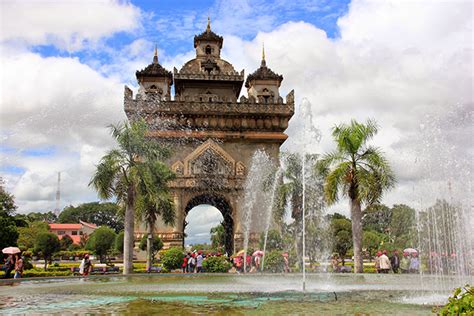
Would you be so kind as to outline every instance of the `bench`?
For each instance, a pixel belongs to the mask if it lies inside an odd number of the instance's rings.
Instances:
[[[162,271],[162,267],[158,266],[153,266],[146,272],[149,273],[160,273]]]
[[[90,274],[110,274],[119,273],[120,271],[119,267],[93,267],[91,270]],[[79,274],[80,269],[78,268],[80,267],[71,267],[71,270],[75,276],[76,275]]]

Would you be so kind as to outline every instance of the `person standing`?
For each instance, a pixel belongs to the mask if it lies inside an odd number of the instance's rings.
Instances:
[[[16,254],[15,257],[15,270],[14,279],[17,279],[22,277],[22,275],[24,267],[23,259],[22,259],[20,254]]]
[[[190,256],[190,258],[188,260],[188,273],[193,273],[194,271],[195,263],[196,263],[195,259],[195,255],[193,252]]]
[[[418,256],[419,255],[415,252],[414,252],[410,261],[409,270],[410,273],[417,273],[419,272],[419,268],[420,262]]]
[[[6,279],[11,278],[11,273],[14,269],[15,265],[15,261],[14,260],[13,255],[10,254],[5,261],[4,268],[5,272],[4,277]]]
[[[284,271],[285,273],[289,273],[290,272],[289,263],[288,253],[286,251],[284,254],[283,252],[284,266]]]
[[[391,267],[390,261],[387,255],[387,251],[385,249],[380,257],[380,264],[379,262],[380,268],[380,272],[386,274],[388,274]]]
[[[91,260],[90,262],[89,255],[87,254],[85,254],[81,263],[79,267],[79,273],[83,276],[88,276],[90,272],[92,265]]]
[[[331,260],[331,262],[332,268],[334,273],[340,272],[339,266],[339,262],[337,254],[334,254]]]
[[[185,273],[187,272],[188,258],[188,256],[184,256],[183,259],[182,268],[182,272]]]
[[[400,260],[398,252],[398,250],[395,250],[390,258],[390,262],[392,267],[393,272],[396,274],[398,274],[398,272],[400,265]]]
[[[199,252],[197,257],[196,260],[196,273],[202,273],[202,268],[203,260],[204,260],[203,256],[201,252]]]
[[[406,274],[409,273],[410,264],[410,260],[411,261],[408,253],[407,252],[403,252],[403,256],[401,260],[400,261],[400,269],[402,274]]]
[[[379,250],[376,254],[375,263],[375,267],[376,273],[380,273],[381,272],[380,267],[380,258],[382,254],[381,250],[380,252]]]

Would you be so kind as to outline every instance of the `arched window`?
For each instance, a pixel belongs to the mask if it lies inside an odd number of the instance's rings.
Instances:
[[[212,53],[212,49],[210,45],[207,45],[205,49],[205,53],[208,55],[210,55]]]

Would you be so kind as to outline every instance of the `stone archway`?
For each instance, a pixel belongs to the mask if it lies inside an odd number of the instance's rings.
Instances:
[[[185,219],[190,210],[199,205],[207,204],[213,206],[219,210],[224,218],[223,223],[225,234],[225,250],[229,255],[233,253],[233,247],[234,243],[233,239],[234,233],[233,234],[234,226],[234,220],[232,216],[232,209],[228,201],[223,197],[216,194],[205,193],[197,195],[190,199],[184,209],[185,214],[183,220],[183,236],[186,225]]]

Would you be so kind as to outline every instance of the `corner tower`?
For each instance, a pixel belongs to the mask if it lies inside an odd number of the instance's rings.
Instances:
[[[136,77],[139,84],[139,93],[145,98],[147,94],[155,94],[168,99],[171,97],[171,85],[173,84],[173,80],[172,73],[160,65],[158,61],[158,51],[156,46],[152,63],[143,69],[136,71]]]
[[[249,98],[255,98],[258,103],[266,103],[271,104],[280,98],[279,90],[281,83],[283,79],[283,76],[276,73],[271,70],[266,64],[264,47],[262,47],[262,58],[260,67],[254,72],[247,77],[245,84],[248,94]]]

